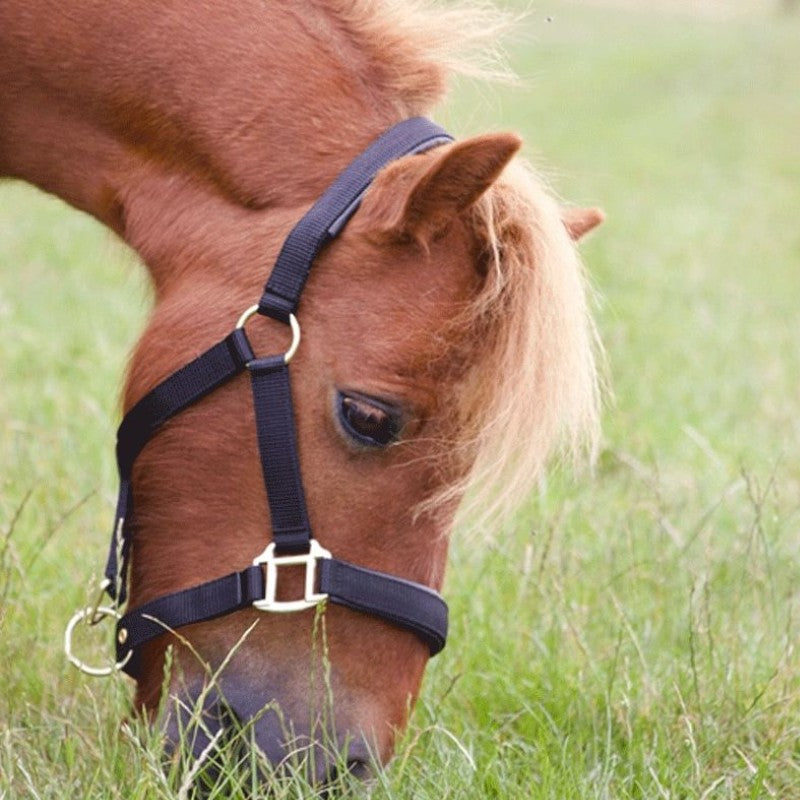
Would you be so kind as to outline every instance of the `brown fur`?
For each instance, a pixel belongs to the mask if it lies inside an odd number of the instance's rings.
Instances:
[[[131,362],[124,402],[126,409],[157,382],[230,330],[240,312],[254,301],[287,232],[334,175],[377,134],[406,115],[425,111],[442,93],[451,62],[440,45],[462,30],[471,41],[488,18],[461,10],[424,13],[419,4],[347,2],[288,4],[241,0],[236,3],[74,0],[62,5],[20,0],[0,5],[0,174],[25,178],[99,218],[123,237],[144,258],[156,288],[156,308]],[[499,133],[402,160],[381,173],[345,233],[319,257],[301,304],[303,343],[292,368],[303,475],[315,534],[337,557],[437,587],[442,586],[448,534],[460,498],[471,484],[502,488],[504,500],[525,492],[560,439],[578,440],[595,426],[596,398],[592,334],[580,267],[555,204],[523,169],[500,174],[520,144],[516,136]],[[134,604],[248,565],[270,538],[247,379],[240,378],[180,415],[142,452],[135,469],[136,512],[131,595]],[[325,611],[338,733],[369,737],[385,761],[419,686],[428,653],[411,634],[334,606]],[[181,631],[205,661],[218,665],[254,620],[257,624],[230,664],[230,686],[245,687],[259,705],[276,699],[300,722],[321,699],[307,688],[312,615],[259,615],[254,610]],[[346,441],[331,413],[335,388],[391,399],[407,408],[411,419],[401,442],[385,451],[364,452]],[[165,637],[147,648],[136,702],[156,707]],[[286,349],[284,327],[259,317],[247,328],[259,354]],[[598,222],[571,212],[564,223],[575,238]],[[184,679],[202,679],[203,667],[182,650]]]

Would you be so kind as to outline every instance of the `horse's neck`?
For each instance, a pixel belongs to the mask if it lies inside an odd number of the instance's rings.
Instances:
[[[155,4],[138,0],[77,0],[59,5],[37,0],[10,0],[0,5],[0,173],[26,179],[121,230],[124,210],[119,202],[130,176],[146,169],[191,176],[237,204],[255,208],[302,203],[313,197],[359,149],[398,114],[390,102],[369,87],[359,53],[336,26],[312,4],[275,4],[267,11],[260,0],[243,0],[228,4]]]

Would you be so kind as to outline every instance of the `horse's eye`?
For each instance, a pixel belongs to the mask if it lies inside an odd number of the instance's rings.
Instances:
[[[338,396],[338,415],[344,431],[359,444],[371,447],[385,447],[397,440],[402,426],[401,412],[384,403],[374,399],[340,392]]]

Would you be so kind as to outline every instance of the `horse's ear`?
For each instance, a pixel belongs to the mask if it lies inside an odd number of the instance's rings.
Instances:
[[[576,242],[605,220],[605,214],[601,209],[595,208],[584,208],[566,207],[561,209],[561,218],[571,238]]]
[[[424,245],[443,232],[456,216],[468,208],[488,189],[521,146],[521,139],[514,133],[484,135],[441,147],[424,156],[405,159],[390,167],[376,181],[374,203],[371,215],[375,221],[378,233],[384,236],[410,238]]]

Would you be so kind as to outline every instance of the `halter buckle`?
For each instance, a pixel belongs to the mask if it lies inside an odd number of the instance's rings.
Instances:
[[[253,606],[259,610],[282,613],[298,611],[311,608],[326,600],[328,594],[315,592],[317,559],[332,559],[331,553],[322,547],[315,539],[310,539],[308,553],[282,556],[275,555],[275,542],[270,543],[264,552],[255,559],[253,565],[266,565],[264,599],[253,601]],[[284,566],[305,564],[304,595],[302,599],[283,601],[276,599],[279,567]]]

